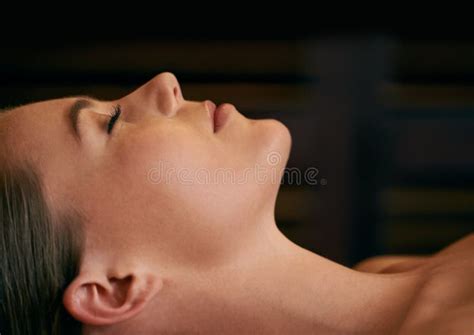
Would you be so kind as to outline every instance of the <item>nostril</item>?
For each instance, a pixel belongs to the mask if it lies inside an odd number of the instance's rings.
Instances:
[[[178,103],[184,99],[182,93],[181,87],[179,85],[175,85],[173,89],[173,92],[175,99]]]

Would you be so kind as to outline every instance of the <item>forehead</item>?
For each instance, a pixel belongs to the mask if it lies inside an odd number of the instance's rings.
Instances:
[[[66,98],[62,99],[58,99],[41,101],[23,105],[14,108],[5,113],[5,117],[8,121],[8,126],[11,130],[14,127],[20,127],[29,123],[46,122],[49,118],[57,116],[66,108],[67,104],[74,100],[73,98]]]
[[[9,152],[7,157],[20,159],[23,157],[34,161],[38,160],[41,153],[40,149],[44,149],[45,145],[53,139],[55,133],[66,127],[59,126],[68,120],[66,111],[68,107],[74,99],[72,98],[65,98],[38,102],[25,105],[12,109],[0,118],[0,132],[5,149]]]

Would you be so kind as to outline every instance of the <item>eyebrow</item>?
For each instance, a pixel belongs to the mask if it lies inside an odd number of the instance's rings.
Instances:
[[[74,102],[69,109],[68,114],[75,138],[79,141],[81,140],[81,136],[79,130],[79,126],[80,120],[79,116],[81,111],[85,108],[93,107],[95,99],[88,96],[79,96]]]

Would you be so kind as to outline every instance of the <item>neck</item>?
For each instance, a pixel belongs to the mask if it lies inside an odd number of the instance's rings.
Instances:
[[[366,274],[344,267],[298,246],[286,238],[277,228],[273,220],[266,225],[260,225],[260,231],[256,238],[226,265],[203,271],[176,275],[170,283],[168,292],[157,300],[146,320],[153,320],[155,330],[149,333],[159,333],[164,330],[187,333],[198,330],[208,334],[278,333],[371,334],[391,333],[400,325],[416,289],[416,278],[409,274],[389,275]]]

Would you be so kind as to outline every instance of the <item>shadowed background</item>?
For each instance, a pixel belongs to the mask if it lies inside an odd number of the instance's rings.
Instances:
[[[432,253],[474,230],[474,158],[471,153],[474,142],[474,43],[469,39],[408,38],[405,34],[361,32],[356,34],[326,31],[315,34],[279,34],[247,35],[201,34],[195,31],[180,34],[152,33],[125,34],[119,38],[97,34],[61,40],[42,35],[28,35],[27,39],[4,40],[0,60],[0,108],[41,100],[86,93],[100,99],[115,99],[135,89],[162,71],[172,71],[180,82],[186,99],[195,100],[211,99],[217,103],[231,102],[245,115],[252,118],[277,118],[286,124],[292,133],[293,145],[288,167],[304,172],[311,168],[313,172],[310,181],[287,174],[278,197],[276,216],[279,227],[295,243],[348,266],[366,257],[384,253]]]

